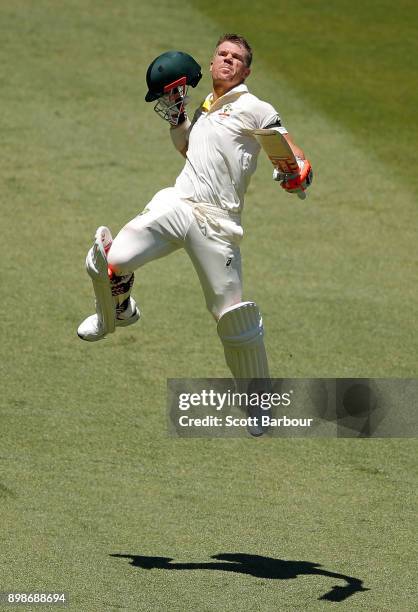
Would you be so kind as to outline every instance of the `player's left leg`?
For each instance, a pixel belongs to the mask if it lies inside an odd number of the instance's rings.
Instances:
[[[226,233],[221,233],[213,228],[211,224],[194,218],[190,226],[185,239],[185,248],[194,266],[199,278],[205,298],[207,308],[217,321],[224,310],[242,300],[242,279],[241,256],[239,246],[239,240],[228,239]]]
[[[190,256],[197,272],[205,295],[207,306],[217,321],[217,330],[224,349],[226,362],[235,380],[238,392],[261,395],[270,391],[271,386],[268,363],[264,342],[264,329],[261,315],[258,306],[253,302],[242,302],[242,293],[241,260],[239,246],[239,227],[235,228],[229,221],[226,225],[221,218],[217,229],[210,223],[204,223],[203,218],[191,224],[186,240],[186,249]],[[262,411],[260,404],[247,406],[247,415],[256,418],[249,421],[248,432],[254,436],[262,435],[267,429],[261,425],[260,415],[266,413]],[[233,228],[228,241],[227,227]]]
[[[224,347],[227,364],[235,378],[269,378],[269,372],[263,337],[264,331],[261,314],[255,302],[242,302],[242,282],[241,259],[239,246],[240,236],[240,226],[229,220],[219,219],[218,227],[210,221],[205,222],[203,217],[193,222],[186,237],[186,249],[197,271],[205,296],[208,308],[218,322],[218,333]]]
[[[223,344],[226,361],[234,377],[238,379],[247,379],[251,381],[255,379],[262,379],[267,381],[269,377],[269,367],[264,342],[264,329],[261,314],[256,303],[247,301],[238,303],[227,309],[220,316],[217,328],[218,334]]]

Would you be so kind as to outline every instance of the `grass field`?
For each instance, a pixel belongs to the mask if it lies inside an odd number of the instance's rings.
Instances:
[[[0,5],[0,58],[2,226],[1,445],[2,565],[0,590],[62,590],[69,593],[72,610],[192,611],[337,610],[416,611],[416,463],[417,448],[415,439],[370,440],[286,439],[181,440],[168,437],[165,409],[167,377],[228,377],[222,350],[193,269],[183,252],[151,264],[138,272],[135,293],[144,315],[140,324],[96,345],[79,342],[74,330],[92,308],[92,289],[84,270],[84,258],[97,225],[106,224],[116,233],[160,188],[171,185],[183,164],[168,142],[167,128],[144,101],[146,67],[155,56],[170,48],[185,49],[206,67],[218,35],[231,29],[248,36],[256,52],[250,90],[277,106],[288,129],[313,162],[316,180],[306,205],[287,197],[271,180],[270,164],[262,157],[246,201],[243,253],[246,298],[260,303],[273,376],[417,378],[416,142],[417,138],[416,13],[413,2],[327,3],[321,0],[286,3],[224,3],[102,0],[4,0]],[[196,105],[211,88],[207,70],[191,102]],[[331,592],[343,601],[320,599]]]

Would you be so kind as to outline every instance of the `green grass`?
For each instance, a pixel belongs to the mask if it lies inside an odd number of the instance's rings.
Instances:
[[[194,1],[181,9],[163,0],[151,6],[137,2],[20,0],[1,3],[0,87],[2,152],[2,272],[1,413],[2,589],[61,589],[69,592],[73,610],[323,610],[415,610],[416,602],[412,578],[416,473],[414,440],[177,440],[168,437],[165,410],[167,377],[228,376],[223,354],[191,264],[181,252],[138,271],[135,294],[143,312],[141,324],[94,346],[79,342],[75,328],[92,307],[91,287],[84,271],[84,256],[97,226],[105,223],[115,232],[147,203],[157,189],[171,185],[183,164],[168,142],[167,129],[144,101],[144,74],[151,59],[168,48],[184,48],[206,66],[218,34],[231,28],[250,36],[257,55],[249,87],[279,108],[287,126],[313,162],[317,177],[306,205],[285,196],[270,179],[270,164],[262,157],[246,201],[243,253],[246,298],[257,300],[263,312],[272,373],[279,377],[416,377],[416,201],[401,158],[391,162],[382,131],[389,130],[414,167],[414,94],[402,97],[413,62],[410,12],[402,2],[386,16],[385,2],[376,6],[376,26],[368,35],[372,6],[350,5],[349,19],[342,20],[343,9],[324,12],[324,2],[302,3],[277,13],[271,2],[237,13],[235,3],[204,6]],[[342,580],[309,572],[296,578],[268,579],[228,571],[141,569],[114,554],[172,557],[175,562],[204,564],[221,553],[241,553],[321,565],[326,570],[359,578],[369,590],[335,604],[318,599]],[[210,83],[207,72],[193,99],[194,104],[208,92]],[[297,76],[281,68],[297,52]],[[293,36],[297,8],[304,45]],[[355,83],[359,56],[367,56],[367,65]],[[386,96],[396,73],[398,88],[394,96]],[[384,67],[374,39],[386,48]],[[336,52],[332,29],[337,23],[339,44]],[[341,105],[343,81],[351,86]],[[357,44],[347,51],[355,30]]]

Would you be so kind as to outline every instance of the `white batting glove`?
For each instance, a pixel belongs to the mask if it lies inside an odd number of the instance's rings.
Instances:
[[[299,167],[299,174],[286,174],[277,169],[273,169],[273,180],[278,181],[282,181],[281,186],[284,189],[289,193],[297,193],[304,192],[312,184],[313,178],[313,172],[309,160],[297,158],[297,162]]]

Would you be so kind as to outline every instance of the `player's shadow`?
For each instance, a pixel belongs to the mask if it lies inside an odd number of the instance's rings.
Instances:
[[[318,598],[322,600],[340,602],[357,593],[370,590],[363,587],[363,581],[354,577],[322,569],[321,564],[304,561],[294,561],[278,559],[253,554],[233,553],[223,553],[210,557],[220,562],[192,563],[172,563],[172,558],[121,554],[112,554],[113,557],[130,559],[132,566],[144,569],[179,570],[211,570],[232,572],[249,575],[259,578],[283,580],[296,578],[301,575],[319,575],[341,580],[346,583],[342,586],[334,585],[330,591]]]

